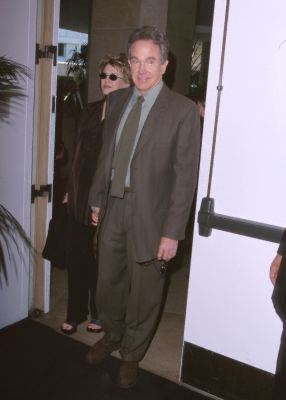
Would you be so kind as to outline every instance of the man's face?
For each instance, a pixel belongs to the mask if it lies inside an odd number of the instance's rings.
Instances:
[[[162,77],[166,70],[167,65],[169,61],[165,61],[164,64],[161,64],[160,55],[160,48],[158,44],[154,44],[152,40],[138,40],[132,44],[131,49],[130,63],[132,79],[136,87],[143,96],[146,93],[158,83],[162,80]]]

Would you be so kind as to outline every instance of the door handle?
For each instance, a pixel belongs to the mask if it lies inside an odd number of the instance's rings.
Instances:
[[[214,208],[214,198],[205,197],[202,200],[200,209],[198,213],[199,235],[207,237],[211,236],[212,229],[220,230],[232,233],[250,237],[277,243],[279,243],[285,228],[255,221],[238,218],[215,213]]]

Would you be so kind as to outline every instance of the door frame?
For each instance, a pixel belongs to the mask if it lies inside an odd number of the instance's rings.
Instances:
[[[55,133],[55,104],[57,85],[57,66],[52,55],[48,52],[47,57],[40,57],[36,66],[35,81],[34,135],[33,152],[33,162],[32,183],[37,187],[43,185],[52,185],[53,181],[54,155]],[[34,267],[31,272],[30,279],[30,298],[29,300],[30,308],[37,313],[48,313],[50,306],[50,279],[51,269],[50,262],[42,258],[42,252],[46,239],[49,221],[52,215],[52,196],[43,196],[35,197],[32,206],[31,220],[32,234],[32,238],[36,252],[34,263]],[[40,49],[43,49],[47,46],[57,46],[60,8],[60,0],[38,0],[37,41]]]

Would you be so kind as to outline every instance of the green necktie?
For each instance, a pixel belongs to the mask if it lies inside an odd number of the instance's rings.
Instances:
[[[116,148],[114,155],[113,162],[114,176],[112,181],[111,190],[111,195],[115,197],[122,198],[124,197],[124,189],[128,166],[133,149],[136,135],[138,130],[138,128],[141,112],[141,107],[144,100],[144,96],[139,96],[136,102],[132,108],[127,118],[123,128],[121,136]]]

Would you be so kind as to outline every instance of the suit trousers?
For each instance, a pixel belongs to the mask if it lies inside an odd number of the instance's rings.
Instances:
[[[96,296],[99,318],[105,332],[104,343],[117,343],[123,360],[130,361],[140,361],[144,356],[155,332],[162,301],[165,278],[160,272],[160,261],[154,260],[141,264],[137,263],[134,254],[134,244],[132,234],[132,200],[135,193],[129,192],[124,194],[124,199],[109,197],[106,212],[100,228],[98,247],[98,283]]]

